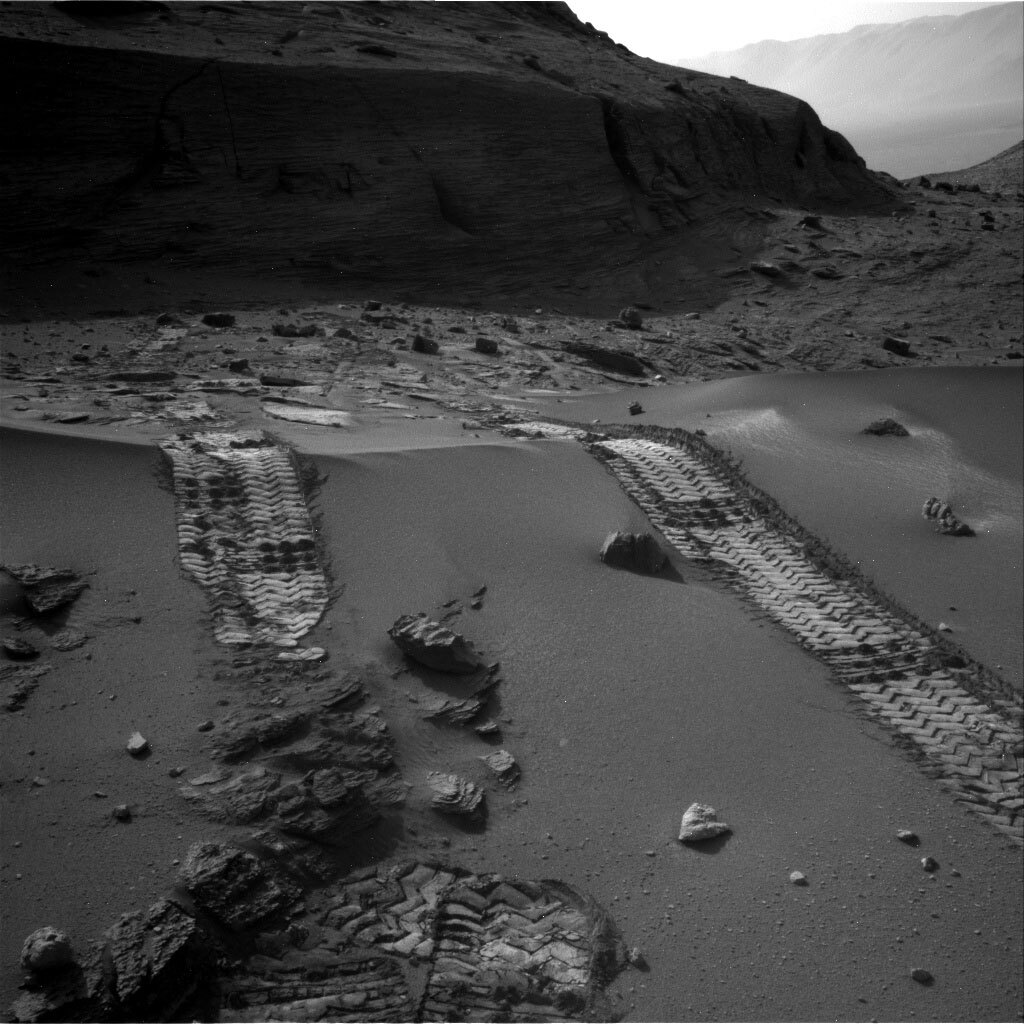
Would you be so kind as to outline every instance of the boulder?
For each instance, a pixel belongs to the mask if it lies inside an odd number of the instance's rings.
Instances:
[[[902,437],[909,436],[909,430],[896,420],[890,417],[880,419],[876,420],[863,429],[862,433],[870,435]]]
[[[718,821],[715,809],[707,805],[699,803],[693,803],[687,809],[682,817],[679,835],[680,842],[700,842],[712,839],[731,832],[731,828],[725,823]]]
[[[508,751],[503,749],[499,749],[487,755],[483,755],[479,758],[504,786],[512,786],[517,782],[521,774],[520,769],[512,754]]]
[[[566,352],[575,355],[595,364],[618,373],[634,376],[645,376],[645,365],[638,357],[624,350],[604,348],[593,343],[578,341],[573,341],[565,344],[564,348]]]
[[[629,415],[634,416],[639,415],[644,413],[644,409],[642,405],[639,401],[633,401],[628,407]]]
[[[916,355],[911,348],[910,344],[905,340],[890,336],[886,336],[882,343],[882,348],[896,355],[906,358],[911,358]]]
[[[410,658],[429,668],[454,674],[471,674],[482,667],[481,659],[469,643],[460,635],[423,615],[403,615],[387,630],[394,643]]]
[[[412,350],[424,354],[435,355],[439,353],[439,345],[435,340],[418,333],[414,335],[412,342]]]
[[[484,792],[471,782],[453,774],[431,771],[427,777],[428,784],[432,792],[431,807],[442,814],[471,818],[479,817],[484,809]]]
[[[600,557],[605,564],[648,574],[656,574],[666,565],[667,558],[655,539],[649,533],[635,534],[616,531],[608,535],[601,548]]]
[[[620,311],[619,317],[620,322],[629,329],[638,330],[642,329],[643,323],[642,315],[637,308],[633,306],[629,306]]]
[[[499,350],[498,345],[496,340],[482,336],[478,336],[475,341],[475,350],[480,353],[491,355],[499,355]]]
[[[30,608],[38,614],[45,614],[74,601],[89,585],[70,569],[43,567],[32,564],[22,565],[4,565],[3,569],[21,585]]]
[[[933,522],[937,531],[950,536],[975,536],[974,530],[956,517],[948,504],[932,496],[923,505],[922,514],[925,518]]]
[[[272,325],[272,334],[279,337],[294,338],[303,338],[314,337],[317,333],[317,325],[311,324],[300,326],[289,323],[287,324],[276,324]]]
[[[216,328],[225,328],[234,326],[236,322],[235,316],[227,313],[211,313],[203,316],[202,321],[205,325]]]
[[[136,731],[131,734],[125,748],[129,754],[134,757],[140,757],[149,751],[150,746],[148,741],[140,732]]]
[[[34,973],[51,971],[66,967],[74,962],[73,948],[67,934],[51,926],[44,926],[31,933],[24,942],[21,953],[21,964],[28,971]]]

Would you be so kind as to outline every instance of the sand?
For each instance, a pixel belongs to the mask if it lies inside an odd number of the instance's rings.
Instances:
[[[493,442],[484,435],[472,446],[360,452],[352,434],[322,434],[315,464],[323,479],[314,504],[338,597],[309,641],[328,647],[335,668],[375,661],[386,670],[375,694],[397,740],[400,769],[412,787],[405,811],[372,841],[348,852],[350,864],[381,855],[429,854],[475,869],[563,879],[588,891],[611,910],[628,944],[642,948],[651,972],[626,971],[611,990],[625,1020],[1012,1019],[1021,1008],[1020,852],[963,811],[894,746],[881,728],[857,715],[846,692],[784,634],[677,559],[680,579],[650,579],[602,566],[596,552],[609,528],[641,529],[645,520],[602,467],[576,445],[559,442]],[[196,723],[225,713],[211,669],[218,663],[199,590],[179,576],[174,559],[173,508],[152,449],[4,431],[4,559],[66,563],[96,575],[67,620],[94,635],[85,649],[60,656],[22,712],[4,722],[3,1000],[13,997],[20,937],[43,922],[68,928],[78,943],[167,889],[190,841],[221,830],[190,815],[165,771],[177,763],[194,772],[207,765]],[[515,795],[493,792],[487,830],[467,834],[426,811],[425,773],[434,767],[475,772],[483,741],[417,720],[416,703],[425,686],[403,663],[383,632],[399,613],[436,610],[438,605],[487,585],[483,609],[463,612],[457,627],[503,665],[498,721],[525,774]],[[712,803],[735,833],[709,852],[676,843],[679,816],[694,799]],[[122,746],[134,727],[152,739],[153,758],[132,762]],[[131,825],[114,825],[109,805],[125,800],[138,809]],[[924,839],[919,852],[895,841],[897,828],[914,828]],[[916,965],[933,971],[937,984],[925,989],[908,979]],[[940,861],[936,876],[920,870],[924,852]],[[808,875],[807,889],[789,884],[792,869]],[[342,435],[346,451],[323,454]]]

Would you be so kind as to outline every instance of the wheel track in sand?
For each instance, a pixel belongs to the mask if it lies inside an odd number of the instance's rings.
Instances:
[[[255,431],[193,433],[163,440],[159,445],[172,462],[181,567],[209,594],[214,620],[214,635],[220,643],[232,645],[258,643],[291,648],[320,620],[328,601],[327,581],[317,554],[310,515],[290,451]]]
[[[971,674],[948,667],[948,656],[933,638],[893,612],[864,586],[823,573],[796,537],[759,515],[753,503],[721,472],[686,448],[634,437],[608,438],[554,424],[517,424],[516,432],[582,441],[609,469],[654,525],[682,556],[705,563],[827,665],[864,704],[868,712],[898,733],[931,771],[940,776],[957,797],[1004,835],[1024,842],[1024,800],[1021,793],[1024,752],[1020,697],[978,697],[966,688]]]

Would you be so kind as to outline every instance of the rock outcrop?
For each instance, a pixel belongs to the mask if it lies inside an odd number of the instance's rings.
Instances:
[[[878,436],[885,436],[904,437],[909,436],[909,432],[906,427],[890,416],[871,422],[861,433]]]
[[[923,505],[922,514],[925,518],[933,522],[937,531],[950,536],[975,536],[974,530],[958,518],[947,503],[931,496]]]
[[[387,632],[401,651],[415,661],[427,667],[438,671],[463,675],[473,674],[483,666],[479,656],[462,636],[423,615],[404,615],[399,618]]]
[[[473,819],[479,818],[484,810],[484,792],[473,783],[454,774],[433,771],[428,773],[427,780],[432,793],[431,800],[431,807],[442,814]]]
[[[45,567],[29,564],[24,565],[6,565],[1,567],[21,585],[26,600],[33,612],[37,614],[46,614],[74,601],[89,585],[70,569]]]
[[[333,294],[366,290],[442,300],[536,301],[546,292],[560,303],[605,307],[611,316],[629,302],[713,300],[725,288],[716,273],[740,245],[756,250],[757,210],[767,197],[797,206],[863,208],[893,205],[893,193],[804,101],[746,83],[639,59],[557,3],[458,4],[441,11],[428,4],[163,4],[15,4],[5,9],[0,35],[0,77],[9,100],[5,134],[12,142],[0,185],[1,255],[24,265],[134,263],[202,276],[213,270],[259,280],[265,294],[284,294],[300,282]]]

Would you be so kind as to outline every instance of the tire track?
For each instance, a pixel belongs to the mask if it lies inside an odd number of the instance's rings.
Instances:
[[[232,645],[259,643],[290,649],[319,621],[328,603],[327,581],[317,555],[309,513],[290,452],[258,432],[198,433],[167,438],[159,444],[172,462],[181,566],[207,591],[212,607],[215,637],[220,643]]]

